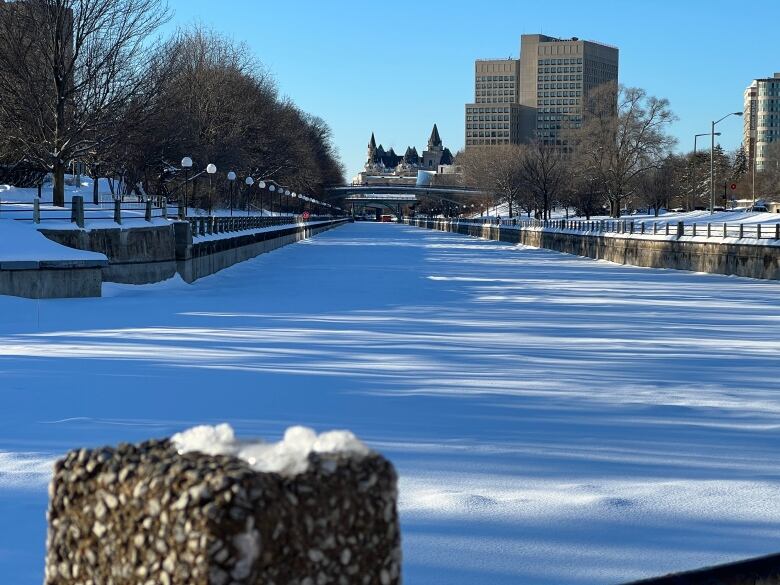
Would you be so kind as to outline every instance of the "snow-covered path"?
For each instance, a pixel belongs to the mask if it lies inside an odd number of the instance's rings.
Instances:
[[[348,428],[395,461],[400,473],[406,583],[411,585],[608,583],[780,550],[780,308],[780,283],[621,266],[398,225],[357,223],[237,265],[191,286],[175,281],[147,287],[109,286],[103,299],[36,301],[0,297],[0,571],[3,583],[38,585],[42,579],[48,466],[52,458],[70,448],[164,436],[198,423],[231,422],[239,433],[276,439],[289,424],[302,423],[319,429]]]

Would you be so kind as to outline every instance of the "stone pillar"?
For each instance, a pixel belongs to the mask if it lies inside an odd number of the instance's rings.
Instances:
[[[169,440],[72,451],[56,463],[50,487],[45,585],[107,584],[214,585],[361,584],[398,585],[401,579],[400,536],[396,504],[396,474],[391,463],[378,454],[309,453],[306,470],[293,475],[258,472],[241,459],[228,455],[208,455],[197,452],[180,454]]]
[[[677,236],[678,238],[684,236],[684,222],[682,221],[678,221],[677,226]]]
[[[152,221],[152,202],[150,198],[147,198],[145,204],[145,221],[150,222]]]
[[[122,221],[121,206],[121,199],[114,199],[114,222],[121,225]]]
[[[33,200],[33,222],[36,224],[40,224],[41,220],[40,209],[40,196],[36,196]]]
[[[81,228],[85,227],[84,207],[83,196],[75,195],[72,198],[71,221]]]
[[[168,209],[167,198],[163,197],[161,200],[162,213],[162,217],[165,219],[169,218],[168,217]]]

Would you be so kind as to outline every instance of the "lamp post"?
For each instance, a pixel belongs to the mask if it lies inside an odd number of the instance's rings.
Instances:
[[[213,163],[209,163],[206,168],[206,171],[209,177],[209,214],[211,214],[213,207],[213,197],[212,180],[212,176],[216,173],[217,169]]]
[[[290,193],[290,190],[285,189],[283,193],[284,195],[289,197]],[[280,193],[280,213],[281,215],[282,207],[282,198]]]
[[[261,218],[264,214],[263,203],[263,191],[266,187],[266,185],[265,181],[260,181],[258,185],[259,189],[260,197],[259,206],[260,204]]]
[[[183,196],[183,207],[180,213],[181,219],[185,219],[187,214],[187,186],[189,179],[189,171],[193,165],[193,161],[189,156],[185,156],[181,161],[181,165],[184,170],[185,174],[185,178]]]
[[[744,112],[740,111],[741,112],[732,112],[727,114],[718,120],[711,123],[711,141],[710,164],[710,214],[714,214],[714,202],[715,198],[714,189],[714,148],[715,126],[722,121],[733,115],[738,116],[742,116]]]
[[[251,190],[252,185],[254,184],[254,180],[251,176],[247,176],[245,180],[245,184],[247,185],[246,194],[246,210],[248,216],[249,214],[249,205]]]
[[[229,187],[230,209],[230,215],[232,218],[233,212],[233,191],[236,178],[236,174],[233,170],[227,173],[227,178],[229,182]]]
[[[269,209],[269,213],[272,213],[272,208],[273,202],[272,203],[273,197],[274,196],[269,196],[269,206],[271,209]],[[272,183],[269,187],[269,191],[272,193],[275,192],[276,188]]]
[[[697,169],[697,141],[698,137],[707,136],[711,133],[701,133],[695,135],[694,140],[694,145],[692,166],[691,187],[691,197],[688,203],[688,210],[692,212],[694,205],[694,192],[695,188],[696,180],[695,174]],[[720,133],[715,134],[720,136]]]

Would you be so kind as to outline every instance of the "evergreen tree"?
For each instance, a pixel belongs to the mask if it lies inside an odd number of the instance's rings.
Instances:
[[[747,157],[745,152],[744,145],[741,145],[735,153],[733,161],[731,175],[730,177],[732,181],[738,182],[748,173],[748,164]]]

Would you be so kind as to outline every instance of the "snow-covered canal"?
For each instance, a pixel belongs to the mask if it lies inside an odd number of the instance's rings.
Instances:
[[[42,582],[48,471],[52,459],[70,448],[165,436],[198,423],[231,422],[239,434],[277,438],[288,425],[301,422],[319,429],[349,428],[395,462],[400,472],[406,583],[413,585],[610,583],[780,550],[780,283],[621,266],[398,225],[357,223],[243,263],[190,286],[176,281],[145,287],[106,285],[104,299],[33,301],[0,296],[0,581],[16,585],[38,585]]]

